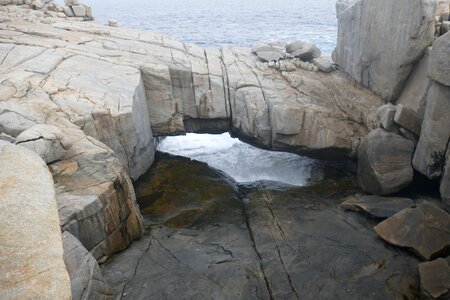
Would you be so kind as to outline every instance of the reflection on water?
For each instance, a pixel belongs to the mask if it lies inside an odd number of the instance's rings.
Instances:
[[[168,137],[161,141],[158,146],[158,150],[164,152],[187,157],[207,163],[211,166],[228,174],[238,182],[250,182],[262,180],[276,181],[292,185],[303,186],[311,182],[317,182],[327,177],[345,173],[348,172],[347,164],[341,162],[327,163],[294,154],[262,150],[242,142],[237,139],[231,138],[229,133],[219,135],[199,134],[187,134],[186,136]]]

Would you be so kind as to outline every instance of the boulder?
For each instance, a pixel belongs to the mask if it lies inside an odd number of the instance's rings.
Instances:
[[[424,296],[428,299],[450,299],[450,268],[447,261],[441,257],[436,260],[419,264],[419,271],[421,283],[421,291]]]
[[[442,22],[444,21],[448,21],[449,19],[449,12],[450,14],[449,5],[449,1],[447,0],[438,0],[437,3],[438,3],[436,11],[436,16],[438,16],[440,21]]]
[[[313,60],[313,64],[319,68],[319,70],[325,73],[328,73],[334,71],[335,69],[334,63],[330,60],[326,58],[322,57],[318,57],[320,58],[314,58]]]
[[[64,4],[67,6],[73,6],[82,4],[80,2],[80,0],[64,0]]]
[[[252,48],[252,52],[256,54],[261,60],[266,62],[277,61],[286,57],[286,52],[283,44],[279,42],[272,42],[270,43],[259,43],[255,44]]]
[[[86,10],[85,6],[81,5],[76,5],[72,6],[72,9],[74,13],[75,17],[85,17],[86,15]]]
[[[70,280],[63,259],[63,251],[53,180],[44,161],[35,153],[25,148],[0,141],[0,262],[0,299],[71,299]]]
[[[68,150],[72,147],[72,143],[68,137],[64,135],[60,129],[52,125],[38,124],[23,132],[16,138],[16,144],[29,149],[35,152],[47,163],[51,163],[64,157]]]
[[[433,82],[428,95],[426,108],[419,141],[414,155],[413,164],[414,168],[421,173],[431,179],[437,179],[442,176],[447,146],[450,136],[450,87],[444,86],[437,82]]]
[[[113,27],[118,27],[118,22],[114,19],[109,19],[108,22],[108,26]]]
[[[338,15],[338,35],[337,46],[333,54],[334,61],[357,81],[369,88],[386,100],[395,100],[399,95],[414,65],[422,56],[425,50],[434,41],[434,20],[435,0],[381,0],[377,1],[369,0],[360,0],[347,7],[347,9]]]
[[[410,248],[423,259],[428,260],[436,258],[442,255],[447,255],[450,248],[450,216],[447,212],[428,202],[418,204],[416,208],[407,208],[396,214],[390,218],[377,225],[374,229],[381,238],[390,243],[397,246]]]
[[[401,104],[397,105],[395,114],[394,118],[394,122],[400,126],[408,130],[417,135],[420,135],[421,125],[421,121],[417,114],[411,109]]]
[[[414,143],[397,134],[388,132],[382,129],[377,129],[370,132],[368,136],[363,139],[358,151],[358,181],[363,191],[378,195],[385,195],[394,193],[399,191],[413,181],[413,169],[411,165],[411,160],[414,149]]]
[[[291,43],[286,46],[286,51],[291,55],[305,61],[313,60],[315,58],[319,58],[321,55],[321,50],[316,47],[314,43],[310,43],[301,41],[296,41]]]
[[[83,246],[73,235],[66,231],[62,235],[64,251],[64,261],[70,277],[72,297],[73,300],[87,300],[91,299],[106,300],[112,299],[112,288],[104,281],[98,264],[94,257]]]
[[[362,211],[366,213],[375,218],[381,218],[385,219],[391,217],[402,210],[406,208],[412,207],[415,203],[410,199],[406,198],[392,197],[386,197],[374,196],[369,196],[352,197],[341,204],[341,208],[348,210],[358,211]]]
[[[407,81],[396,103],[396,104],[400,104],[410,109],[416,113],[422,123],[424,116],[427,96],[432,83],[432,81],[428,76],[428,70],[430,58],[429,51],[426,51],[424,55],[421,59],[415,66],[413,71]]]
[[[396,124],[394,122],[394,117],[396,113],[396,106],[395,106],[391,104],[387,104],[378,108],[375,113],[375,117],[376,117],[379,123],[379,127],[384,129],[387,131],[392,132],[396,130],[397,128]]]
[[[72,8],[68,6],[64,6],[63,9],[64,12],[67,17],[73,17],[75,16],[74,12]]]
[[[441,181],[440,190],[441,197],[444,202],[448,205],[450,205],[450,141],[448,147],[447,145],[446,164],[444,170],[443,176]]]
[[[450,32],[449,32],[438,38],[434,43],[431,51],[429,67],[429,76],[434,80],[446,86],[450,86],[450,51],[449,53],[450,45]]]

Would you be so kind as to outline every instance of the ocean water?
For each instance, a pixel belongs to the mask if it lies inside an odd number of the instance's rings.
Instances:
[[[276,40],[289,41],[302,40],[315,42],[325,55],[330,55],[335,46],[337,33],[337,22],[335,10],[335,0],[190,0],[83,0],[84,3],[91,5],[95,17],[98,22],[106,23],[108,19],[116,19],[119,25],[144,30],[168,34],[177,38],[182,41],[193,43],[203,46],[217,46],[224,45],[251,46],[257,41]]]
[[[83,0],[84,3],[91,5],[97,22],[105,23],[111,18],[117,20],[120,26],[168,34],[182,41],[196,44],[204,47],[229,45],[250,47],[258,41],[290,41],[301,40],[314,42],[322,51],[323,55],[331,55],[336,43],[337,23],[335,12],[335,0],[202,0]],[[188,134],[184,136],[165,138],[157,147],[161,151],[183,156],[205,162],[211,166],[227,173],[239,182],[248,182],[262,180],[270,180],[300,186],[319,180],[330,170],[330,165],[305,157],[293,154],[262,150],[251,146],[233,138],[228,134],[216,135],[206,135]]]

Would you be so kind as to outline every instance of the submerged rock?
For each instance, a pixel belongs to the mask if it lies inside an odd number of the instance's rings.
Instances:
[[[382,129],[375,129],[363,140],[358,151],[358,182],[363,190],[370,193],[380,195],[388,195],[399,191],[412,182],[413,178],[413,169],[411,165],[411,161],[414,149],[414,143],[397,134],[388,132]]]
[[[390,218],[375,226],[375,230],[383,239],[392,244],[402,247],[406,247],[411,249],[418,255],[427,261],[443,255],[448,255],[450,250],[450,214],[430,203],[421,203],[415,208],[407,208],[398,213]]]

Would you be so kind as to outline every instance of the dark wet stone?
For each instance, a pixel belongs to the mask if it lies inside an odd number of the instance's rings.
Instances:
[[[415,203],[410,199],[406,198],[392,197],[387,197],[375,196],[372,195],[368,196],[353,196],[348,199],[340,205],[343,209],[357,211],[362,211],[366,213],[375,218],[380,218],[384,219],[390,217],[404,209],[414,206]]]
[[[424,298],[429,299],[450,299],[450,268],[447,261],[444,259],[440,258],[433,261],[419,264],[419,270],[421,282],[421,290]]]
[[[156,163],[149,188],[137,186],[138,194],[144,197],[146,217],[148,222],[147,233],[143,239],[101,266],[105,280],[115,288],[115,297],[126,299],[354,299],[417,299],[419,295],[419,283],[416,257],[393,247],[389,247],[379,239],[373,230],[374,222],[358,214],[348,214],[337,207],[344,198],[358,191],[355,177],[326,180],[320,184],[301,188],[270,182],[263,182],[239,186],[221,173],[195,161],[165,156]]]
[[[410,248],[423,259],[428,260],[436,258],[443,255],[446,256],[450,253],[450,215],[446,212],[433,204],[425,201],[424,203],[418,204],[416,208],[408,208],[403,210],[390,218],[375,226],[375,231],[386,241],[397,246]]]
[[[225,222],[234,223],[242,210],[242,204],[237,186],[233,179],[218,170],[212,169],[205,163],[194,161],[188,158],[161,153],[157,153],[155,162],[151,169],[139,179],[135,186],[137,201],[145,218],[152,223],[163,224],[169,227],[180,228],[196,227],[213,222]]]

